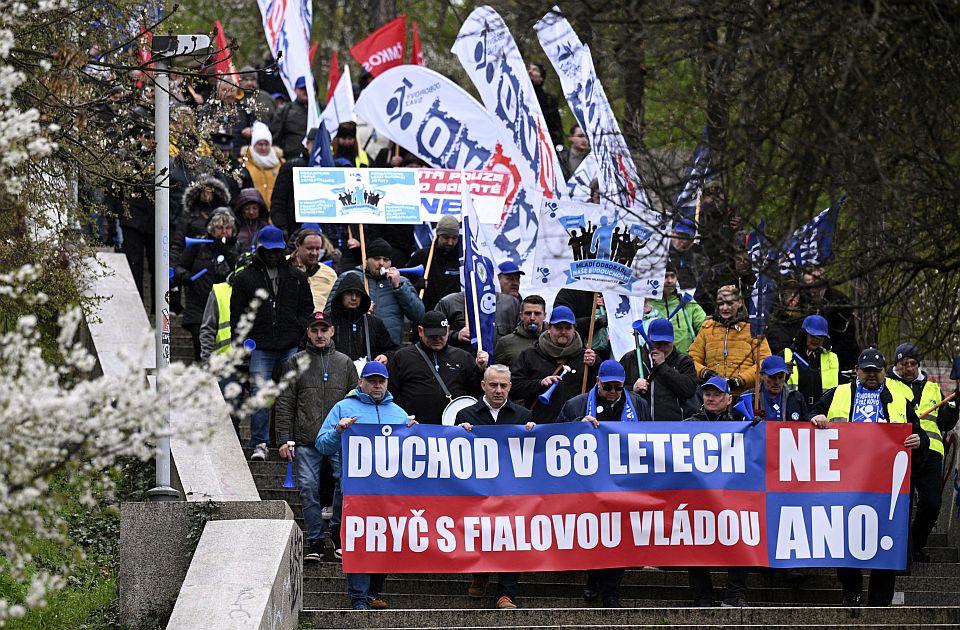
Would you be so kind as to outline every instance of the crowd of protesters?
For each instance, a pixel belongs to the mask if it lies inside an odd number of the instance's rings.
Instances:
[[[672,227],[662,298],[647,300],[643,313],[632,314],[639,344],[617,360],[611,347],[606,305],[592,293],[563,289],[552,304],[524,289],[522,269],[509,262],[499,265],[494,356],[472,346],[461,281],[463,248],[458,219],[448,216],[439,222],[432,247],[417,249],[412,226],[365,226],[363,243],[358,225],[300,223],[295,218],[292,168],[305,166],[318,130],[307,128],[305,82],[297,82],[295,99],[285,99],[279,86],[261,87],[272,76],[244,67],[238,79],[214,78],[202,84],[172,78],[174,132],[171,136],[171,302],[193,340],[195,361],[203,361],[235,344],[250,341],[249,363],[230,382],[245,383],[254,394],[266,381],[299,371],[272,409],[262,408],[251,415],[250,459],[265,460],[275,446],[281,458],[294,460],[306,527],[305,560],[320,560],[329,542],[340,557],[340,433],[354,423],[439,424],[453,399],[473,397],[452,419],[467,432],[480,425],[575,422],[654,421],[743,421],[735,403],[745,395],[756,419],[810,422],[824,428],[831,422],[906,422],[914,427],[904,446],[915,449],[911,474],[918,499],[911,529],[911,560],[926,561],[925,545],[939,513],[945,435],[958,422],[956,405],[945,405],[924,418],[917,413],[941,401],[941,390],[924,369],[922,350],[905,341],[886,357],[878,349],[858,347],[853,307],[821,268],[807,268],[781,282],[766,336],[752,336],[744,302],[756,281],[736,211],[728,207],[718,185],[703,191],[697,223],[680,220]],[[143,187],[101,187],[85,185],[84,198],[105,212],[94,215],[95,237],[124,251],[142,295],[146,264],[153,259],[153,191]],[[371,160],[354,122],[337,127],[331,150],[339,166],[401,168],[426,166],[400,147],[385,147]],[[132,103],[134,152],[147,168],[153,162],[149,98],[111,90],[103,102],[104,121]],[[350,602],[355,609],[385,608],[383,575],[347,575]],[[584,597],[608,607],[619,607],[623,569],[590,571]],[[895,573],[873,570],[866,600],[871,605],[891,605]],[[583,132],[574,125],[561,156],[564,169],[572,172],[591,150]],[[708,568],[691,568],[690,583],[694,605],[717,605]],[[723,606],[746,606],[748,570],[731,566]],[[497,608],[516,608],[518,574],[500,574],[494,596]],[[863,586],[859,570],[839,569],[845,605],[860,605]],[[476,574],[468,591],[473,598],[485,596],[488,575]],[[177,122],[195,118],[201,137],[177,134]],[[239,320],[253,306],[253,322],[244,340],[237,337]],[[545,71],[534,64],[529,70],[539,88]],[[562,143],[558,116],[550,131]],[[400,271],[421,264],[430,272]]]

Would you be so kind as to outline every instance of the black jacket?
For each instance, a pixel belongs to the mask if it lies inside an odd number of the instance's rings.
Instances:
[[[270,217],[272,224],[280,229],[289,237],[299,229],[300,223],[295,220],[295,205],[293,175],[293,168],[308,167],[307,159],[301,157],[284,162],[280,167],[274,186],[270,203]]]
[[[335,343],[323,350],[310,345],[283,363],[282,374],[299,370],[299,360],[305,356],[309,362],[306,368],[279,394],[275,410],[277,439],[279,444],[292,440],[301,445],[313,447],[321,426],[332,407],[357,386],[358,376],[355,365],[346,355],[336,350]],[[326,372],[328,380],[323,380]]]
[[[335,327],[334,338],[338,349],[353,360],[366,357],[370,360],[381,354],[388,356],[388,361],[399,347],[392,339],[382,320],[369,312],[371,301],[363,286],[363,282],[357,274],[347,274],[338,287],[336,294],[331,294],[327,302],[332,305],[329,311],[331,321]],[[341,294],[349,290],[355,290],[361,294],[360,306],[356,309],[348,309],[343,306],[340,299]],[[369,335],[369,356],[366,342]]]
[[[565,403],[555,421],[556,423],[580,421],[586,416],[587,404],[590,392],[576,396]],[[620,421],[626,398],[622,395],[617,402],[612,405],[606,404],[597,394],[597,401],[598,411],[596,417],[598,421]],[[630,397],[637,415],[637,421],[651,421],[649,404],[632,392],[624,391],[626,395]]]
[[[230,308],[231,328],[235,339],[237,338],[239,321],[254,298],[257,291],[263,289],[269,296],[261,302],[247,338],[255,340],[257,350],[279,351],[297,347],[313,314],[314,304],[307,277],[286,260],[282,260],[278,267],[278,289],[275,294],[266,268],[259,256],[255,256],[252,264],[234,277]]]
[[[443,412],[448,402],[435,376],[439,372],[452,398],[467,395],[478,396],[480,391],[479,384],[482,374],[471,355],[460,349],[446,346],[438,354],[420,342],[397,351],[389,363],[389,376],[388,388],[394,397],[394,401],[423,424],[441,424]],[[425,352],[431,365],[425,362],[417,347]],[[438,367],[437,373],[433,365]]]
[[[656,420],[666,420],[681,421],[691,410],[689,401],[697,395],[698,381],[693,361],[689,356],[674,349],[661,365],[652,368],[647,347],[642,347],[640,351],[646,378],[649,383],[647,391],[637,395],[651,406],[651,417]],[[621,356],[620,363],[624,367],[626,375],[625,387],[631,391],[635,382],[640,378],[636,351],[630,351]]]
[[[188,186],[183,194],[183,208],[177,223],[173,230],[170,246],[170,255],[171,265],[176,267],[185,248],[185,237],[196,238],[206,238],[209,219],[216,207],[230,207],[231,195],[227,186],[216,176],[209,174],[204,174]],[[209,204],[202,202],[200,198],[201,190],[207,185],[213,190],[213,199]]]
[[[285,104],[278,109],[269,126],[275,145],[282,148],[285,159],[299,158],[305,151],[303,143],[307,131],[308,111],[308,104],[294,100]]]
[[[731,408],[720,414],[714,414],[701,407],[702,408],[692,414],[684,420],[695,421],[744,421],[745,419]]]
[[[524,425],[532,420],[531,412],[525,408],[508,400],[500,410],[496,421],[494,421],[491,412],[482,398],[477,403],[458,412],[456,419],[456,424],[468,423],[475,426],[490,425]]]
[[[186,249],[180,259],[175,273],[187,289],[185,309],[182,315],[182,324],[187,325],[200,324],[206,304],[207,298],[214,284],[224,282],[229,274],[234,268],[241,254],[241,247],[235,238],[229,238],[227,242],[217,241],[213,243],[193,246]],[[208,270],[195,280],[190,278],[204,270]],[[221,255],[224,260],[217,260]]]
[[[555,420],[566,401],[581,393],[584,366],[583,361],[583,350],[566,362],[574,371],[566,376],[555,389],[548,404],[539,403],[537,397],[547,390],[540,383],[547,376],[560,373],[561,362],[550,357],[541,350],[539,338],[534,345],[524,350],[517,361],[512,380],[511,397],[515,400],[522,400],[524,405],[531,410],[535,421],[539,423],[549,423]],[[587,381],[588,387],[595,382],[597,363],[588,369]]]
[[[794,390],[790,390],[785,387],[784,408],[781,414],[781,421],[804,421],[809,420],[810,416],[809,409],[803,395],[799,392]],[[760,409],[765,408],[765,392],[764,387],[761,383],[760,394]],[[764,419],[772,420],[772,417],[768,416]]]

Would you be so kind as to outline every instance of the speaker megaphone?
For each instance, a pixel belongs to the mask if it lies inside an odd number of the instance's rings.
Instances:
[[[748,421],[753,421],[755,417],[753,406],[753,392],[746,392],[740,396],[740,398],[734,408],[737,411]]]
[[[207,244],[211,244],[215,241],[213,239],[201,238],[197,238],[185,237],[185,247],[189,247],[197,245]]]
[[[548,389],[538,396],[538,402],[544,405],[549,404],[551,397],[558,386],[565,376],[573,371],[569,365],[564,365],[561,373],[560,374],[560,379],[548,387]]]
[[[688,304],[694,300],[694,296],[689,293],[684,293],[681,297],[680,303],[678,305],[668,316],[667,319],[671,319],[682,309]]]
[[[399,273],[404,274],[422,277],[424,274],[425,269],[422,264],[414,267],[402,268],[397,270]]]

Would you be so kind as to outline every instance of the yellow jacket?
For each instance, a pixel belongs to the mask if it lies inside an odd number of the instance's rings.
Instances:
[[[248,144],[241,149],[241,161],[250,178],[252,184],[262,195],[268,210],[270,207],[273,189],[281,166],[284,162],[281,150],[275,147],[273,148],[279,159],[278,163],[275,167],[268,169],[263,169],[257,166],[249,155],[250,148]]]
[[[702,325],[688,352],[694,362],[698,376],[702,381],[704,371],[710,369],[725,378],[739,378],[742,382],[742,386],[731,391],[735,395],[754,387],[759,371],[759,365],[771,352],[766,339],[759,340],[759,357],[758,353],[758,340],[751,337],[749,323],[745,321],[736,321],[726,325],[714,319],[708,319]]]

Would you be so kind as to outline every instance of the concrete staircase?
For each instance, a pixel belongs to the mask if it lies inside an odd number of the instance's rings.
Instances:
[[[390,574],[383,596],[391,608],[385,611],[351,611],[341,568],[329,548],[323,562],[304,563],[304,610],[299,618],[306,628],[566,628],[768,626],[789,627],[960,627],[960,560],[957,548],[948,546],[946,533],[934,532],[927,550],[933,562],[914,565],[909,575],[898,576],[895,607],[885,609],[841,608],[842,595],[833,569],[807,569],[792,577],[781,571],[759,569],[750,575],[748,597],[751,609],[691,609],[686,570],[628,568],[623,584],[620,611],[597,608],[583,600],[584,572],[549,572],[523,574],[517,611],[492,610],[494,586],[489,585],[486,598],[477,600],[465,596],[471,576],[460,574]],[[286,467],[272,449],[268,461],[249,463],[262,500],[287,500],[302,528],[303,524],[298,491],[282,488]],[[721,596],[726,572],[713,571],[714,584]]]

